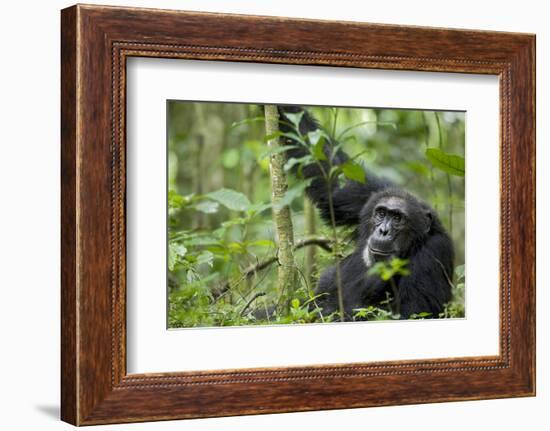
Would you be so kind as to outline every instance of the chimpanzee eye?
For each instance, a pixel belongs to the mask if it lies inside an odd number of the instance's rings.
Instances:
[[[381,208],[377,208],[375,214],[376,212],[376,216],[381,218],[385,217],[386,213],[385,209]]]
[[[401,222],[402,218],[403,217],[399,214],[394,214],[393,216],[393,220],[398,223]]]

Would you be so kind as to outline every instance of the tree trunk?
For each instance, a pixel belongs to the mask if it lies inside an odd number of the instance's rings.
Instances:
[[[293,251],[293,227],[290,210],[288,206],[277,208],[277,204],[284,196],[288,188],[287,178],[284,169],[285,157],[283,153],[273,154],[270,158],[270,176],[272,193],[271,198],[273,206],[273,216],[278,246],[278,277],[279,301],[287,310],[289,305],[289,300],[292,296],[296,279],[295,265]],[[265,116],[266,136],[277,134],[279,118],[277,107],[273,105],[265,105]],[[268,148],[274,148],[280,145],[279,137],[275,137],[267,142]]]
[[[451,178],[450,174],[446,173],[445,174],[447,186],[447,192],[448,214],[448,227],[451,237],[453,233],[453,192],[452,187]],[[437,128],[438,133],[439,149],[443,150],[443,141],[442,130],[438,113],[434,112]]]
[[[201,103],[194,103],[197,129],[196,130],[196,151],[195,155],[196,157],[195,161],[196,173],[194,180],[193,193],[197,195],[202,195],[205,191],[205,178],[207,178],[204,172],[203,156],[205,143],[205,137],[204,133],[205,127],[204,109]],[[194,227],[200,229],[205,228],[205,214],[199,211],[198,210],[194,223]]]
[[[304,207],[305,233],[308,238],[314,236],[316,232],[314,207],[310,199],[306,196],[303,201]],[[313,274],[315,270],[316,260],[316,247],[310,247],[305,250],[305,275],[309,289],[313,289]]]

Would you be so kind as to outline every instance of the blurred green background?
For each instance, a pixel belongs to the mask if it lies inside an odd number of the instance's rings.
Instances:
[[[263,157],[267,150],[262,106],[250,104],[169,101],[167,105],[168,125],[169,276],[169,309],[168,324],[170,328],[276,323],[307,323],[320,321],[318,314],[308,311],[307,302],[311,299],[319,273],[333,263],[333,255],[319,248],[308,252],[309,246],[295,252],[296,265],[304,276],[300,278],[290,310],[273,320],[266,321],[255,319],[253,311],[259,308],[269,308],[276,300],[277,266],[272,264],[248,277],[243,276],[246,270],[271,258],[277,252],[270,204],[271,193],[269,167],[269,157]],[[341,136],[345,151],[351,155],[362,154],[356,159],[374,174],[390,179],[429,203],[437,210],[455,245],[457,271],[454,296],[443,317],[464,317],[464,290],[463,277],[465,226],[464,176],[454,175],[427,157],[426,150],[430,148],[461,157],[465,156],[465,113],[459,112],[383,109],[306,107],[333,136]],[[292,200],[291,209],[295,241],[311,236],[326,237],[329,231],[315,212],[313,222],[306,224],[308,205],[302,192]],[[369,316],[375,320],[393,318],[389,313],[373,309]],[[301,181],[289,174],[288,181],[291,189]],[[313,263],[306,268],[306,253],[314,254]],[[342,238],[347,238],[347,232],[341,231]]]

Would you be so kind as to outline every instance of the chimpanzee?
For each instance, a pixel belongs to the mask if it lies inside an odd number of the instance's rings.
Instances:
[[[322,218],[330,224],[333,217],[336,225],[355,227],[355,252],[340,260],[340,276],[345,320],[353,320],[354,310],[372,305],[378,306],[391,295],[393,312],[398,313],[401,319],[409,319],[413,314],[437,318],[451,297],[454,251],[452,240],[443,226],[435,210],[423,201],[389,181],[365,172],[365,183],[353,180],[339,181],[330,181],[330,187],[321,170],[329,167],[328,160],[311,163],[299,170],[294,169],[295,174],[299,173],[311,182],[305,191],[319,210]],[[285,144],[294,147],[286,151],[289,158],[302,158],[309,152],[291,135],[297,131],[286,115],[303,113],[299,121],[299,132],[304,136],[319,129],[319,123],[304,107],[279,105],[280,130],[284,135]],[[325,315],[340,311],[336,266],[332,266],[321,274],[315,294],[322,294],[317,301]],[[375,263],[395,258],[406,259],[408,275],[395,275],[385,282],[378,274],[369,274],[369,270]],[[331,158],[333,166],[345,163],[350,157],[328,138],[324,150],[327,159]],[[331,191],[332,215],[329,203],[329,190]]]

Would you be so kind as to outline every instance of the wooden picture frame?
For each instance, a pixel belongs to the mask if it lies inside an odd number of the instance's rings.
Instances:
[[[82,425],[406,404],[535,395],[535,35],[356,23],[78,5],[62,11],[61,43],[62,171],[62,232],[61,419],[72,424]],[[126,59],[133,56],[308,65],[323,65],[381,69],[491,74],[500,77],[501,218],[500,230],[500,354],[495,356],[275,368],[145,374],[126,374],[125,191],[125,135]]]

